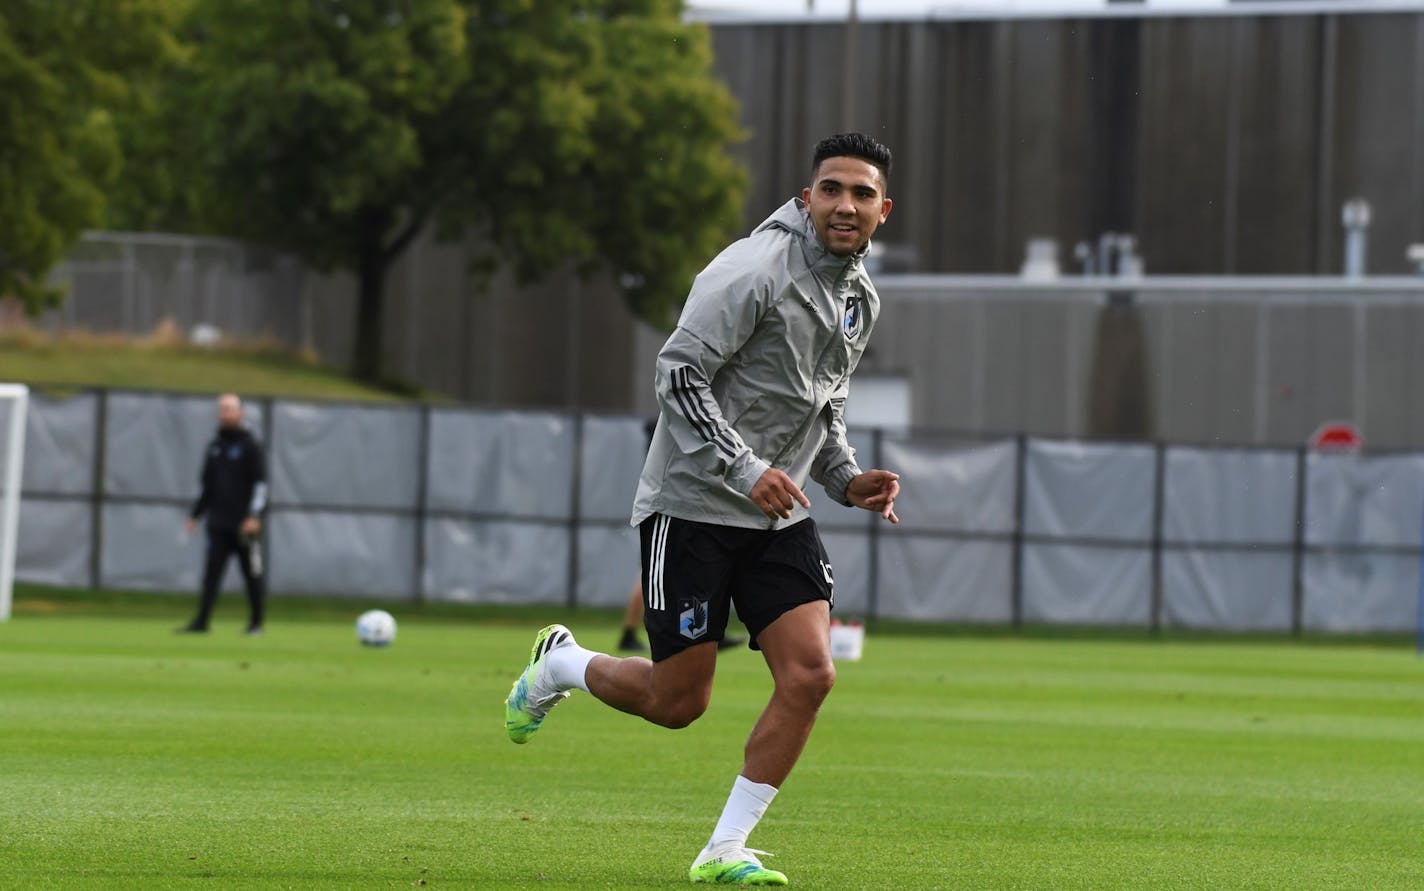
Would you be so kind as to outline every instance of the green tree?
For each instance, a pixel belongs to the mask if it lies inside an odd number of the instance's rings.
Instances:
[[[122,156],[115,118],[134,101],[129,81],[175,50],[170,25],[172,7],[164,0],[6,0],[0,7],[0,295],[18,297],[32,313],[58,301],[62,291],[47,282],[48,273],[85,229],[103,220],[107,194],[120,173]]]
[[[196,48],[186,117],[196,122],[194,137],[213,186],[207,203],[217,229],[294,250],[319,267],[352,269],[360,282],[354,372],[364,380],[380,379],[383,285],[386,272],[414,236],[428,225],[447,235],[472,231],[489,250],[479,259],[485,271],[507,262],[527,281],[571,263],[585,273],[605,269],[620,283],[634,312],[665,322],[696,271],[738,222],[746,173],[725,152],[739,136],[733,99],[711,76],[710,42],[704,28],[684,24],[674,0],[201,0],[191,27]]]
[[[182,101],[188,87],[192,47],[173,38],[168,51],[128,81],[129,99],[114,118],[122,160],[118,178],[109,191],[104,226],[109,229],[145,231],[201,232],[209,226],[202,195],[205,182],[200,161],[188,138],[193,128],[187,103]],[[192,8],[193,0],[167,0],[166,10],[175,26],[180,24]]]

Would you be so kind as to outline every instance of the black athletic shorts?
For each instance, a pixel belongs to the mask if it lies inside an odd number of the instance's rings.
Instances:
[[[802,604],[822,600],[834,603],[832,568],[813,520],[808,518],[790,526],[776,530],[752,529],[689,521],[656,514],[640,524],[645,623],[654,663],[695,645],[723,639],[732,605],[751,635],[751,648],[758,649],[758,635],[782,614]]]

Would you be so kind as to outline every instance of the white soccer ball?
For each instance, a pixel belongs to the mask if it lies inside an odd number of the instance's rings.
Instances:
[[[397,628],[396,622],[391,614],[383,610],[369,610],[358,617],[356,624],[356,632],[358,639],[363,645],[379,647],[387,646],[395,639]]]

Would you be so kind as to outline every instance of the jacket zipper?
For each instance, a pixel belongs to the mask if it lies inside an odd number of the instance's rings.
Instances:
[[[841,328],[843,321],[843,315],[840,321],[836,321],[833,314],[833,322],[834,334],[829,343],[818,355],[812,370],[812,379],[811,383],[814,391],[816,383],[816,372],[830,349],[839,344],[844,338],[844,334]],[[836,286],[843,280],[854,261],[850,260],[843,266],[840,273],[832,283],[831,290],[832,303],[845,303],[836,296]],[[770,462],[770,466],[775,467],[786,454],[791,444],[790,440],[776,455]],[[807,416],[803,421],[803,425],[814,421],[821,411],[816,411]],[[769,521],[768,529],[774,529],[780,519],[773,519]]]

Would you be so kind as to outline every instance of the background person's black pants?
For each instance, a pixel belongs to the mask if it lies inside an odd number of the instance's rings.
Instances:
[[[237,531],[207,528],[208,544],[199,611],[191,627],[206,629],[218,597],[222,580],[229,558],[235,555],[245,581],[250,610],[249,628],[262,628],[264,617],[265,584],[259,560],[253,561],[253,548],[258,546],[255,540],[249,540]]]

